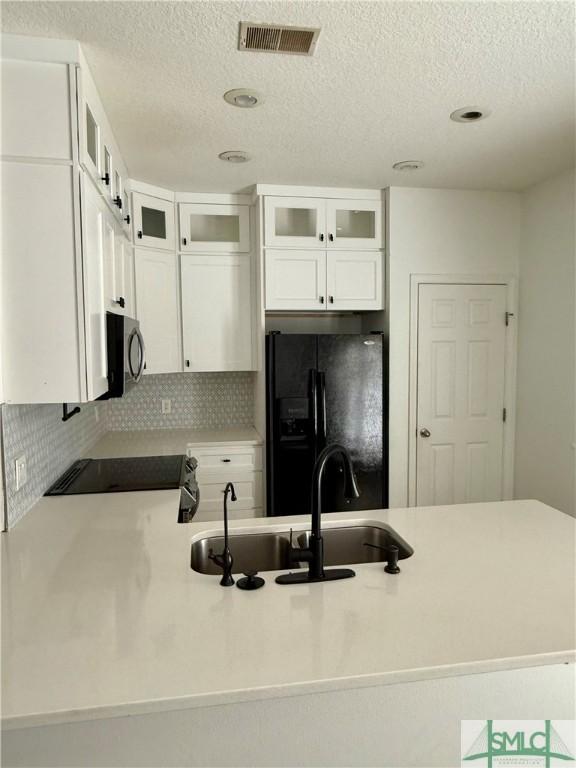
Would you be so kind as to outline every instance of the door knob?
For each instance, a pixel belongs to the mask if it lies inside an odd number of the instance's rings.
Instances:
[[[430,431],[426,428],[422,428],[421,430],[420,428],[420,436],[424,438],[429,438],[431,435]]]

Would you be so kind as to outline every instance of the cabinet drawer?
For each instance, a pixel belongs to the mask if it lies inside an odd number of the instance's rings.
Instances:
[[[223,446],[211,448],[196,448],[192,446],[191,452],[198,462],[197,474],[198,478],[207,473],[225,473],[231,470],[249,472],[262,469],[262,446],[235,446],[231,447]]]
[[[262,474],[258,472],[253,474],[248,473],[241,479],[234,479],[233,482],[237,497],[237,502],[228,501],[228,509],[230,513],[241,510],[253,509],[262,506]],[[223,514],[223,493],[228,480],[215,480],[211,481],[206,479],[199,482],[200,502],[198,511],[216,511]]]

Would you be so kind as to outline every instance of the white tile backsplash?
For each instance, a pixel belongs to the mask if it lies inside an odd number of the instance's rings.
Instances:
[[[121,399],[110,401],[108,407],[108,429],[114,431],[180,428],[211,429],[252,426],[254,417],[253,374],[249,372],[218,372],[214,373],[146,375],[137,386]],[[162,399],[171,399],[171,412],[167,415],[162,413]]]
[[[253,375],[249,372],[221,372],[217,373],[152,375],[145,376],[138,386],[121,399],[81,406],[81,412],[66,422],[62,422],[62,405],[3,405],[1,423],[4,445],[5,473],[5,489],[8,527],[12,527],[36,502],[57,478],[76,460],[95,444],[106,431],[142,430],[185,427],[196,429],[211,429],[252,426],[254,414]],[[20,490],[16,492],[15,458],[26,454],[28,481]],[[171,399],[171,413],[162,414],[162,399]]]
[[[106,404],[91,404],[81,406],[81,412],[66,422],[62,422],[62,405],[2,405],[2,422],[8,528],[12,527],[36,502],[66,468],[93,445],[106,432]],[[27,483],[16,492],[15,458],[26,455],[27,465]]]

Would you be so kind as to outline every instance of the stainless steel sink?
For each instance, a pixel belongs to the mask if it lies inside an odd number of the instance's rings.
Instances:
[[[230,534],[229,539],[229,546],[233,559],[233,573],[243,573],[250,570],[261,571],[280,570],[298,567],[290,564],[289,555],[290,544],[289,539],[289,532],[284,533],[240,534]],[[220,554],[224,547],[224,540],[222,536],[201,539],[192,543],[191,552],[191,568],[199,573],[215,575],[222,575],[222,570],[209,559],[209,553]]]
[[[324,566],[331,566],[383,561],[387,559],[386,550],[391,544],[399,548],[399,559],[409,558],[413,553],[413,549],[392,528],[371,525],[332,527],[325,526],[322,530],[324,546]],[[276,570],[295,570],[306,565],[291,562],[289,557],[290,541],[290,531],[277,532],[238,534],[229,534],[229,546],[234,560],[233,573],[243,573],[249,570],[265,571]],[[191,568],[199,573],[213,575],[221,575],[222,570],[209,559],[209,553],[220,554],[224,546],[223,536],[214,536],[193,541],[191,549]],[[300,532],[294,531],[294,546],[307,547],[310,531]]]
[[[397,546],[399,550],[399,559],[405,559],[411,556],[414,551],[393,529],[369,525],[331,528],[326,527],[322,529],[322,535],[324,547],[324,566],[330,566],[371,562],[379,562],[387,560],[386,549],[391,546]],[[308,531],[298,535],[297,542],[300,547],[307,547],[310,534]]]

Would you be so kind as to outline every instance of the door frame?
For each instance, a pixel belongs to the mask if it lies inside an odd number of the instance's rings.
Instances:
[[[491,274],[411,274],[410,279],[409,386],[409,403],[408,426],[409,430],[408,449],[408,506],[416,506],[417,500],[416,484],[417,472],[417,387],[419,299],[419,287],[426,284],[503,285],[507,290],[507,312],[512,313],[506,337],[505,384],[505,405],[507,413],[504,425],[503,453],[502,500],[513,499],[515,436],[516,402],[517,332],[517,276],[510,274]]]

